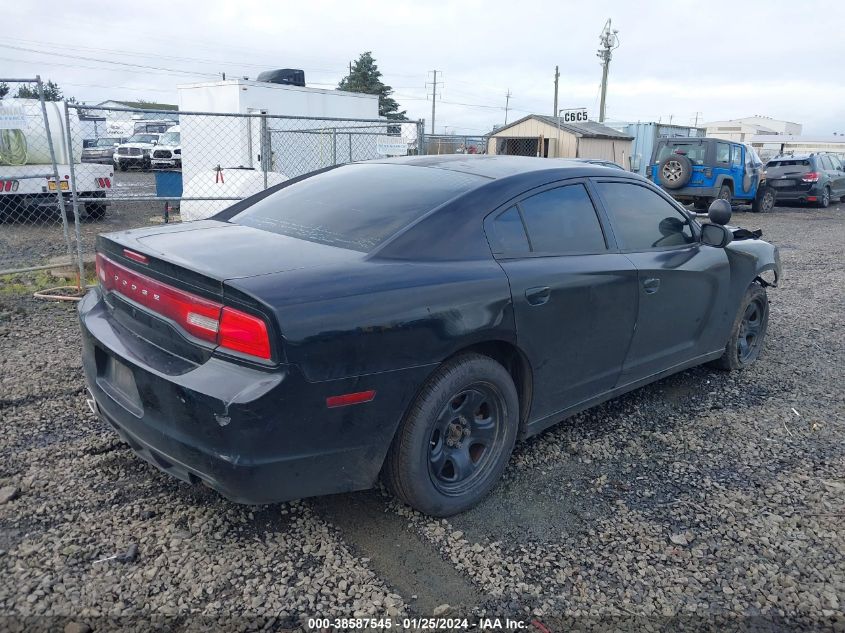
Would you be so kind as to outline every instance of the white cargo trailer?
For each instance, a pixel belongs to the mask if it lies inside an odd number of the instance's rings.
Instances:
[[[309,119],[286,119],[234,116],[180,115],[184,197],[244,197],[292,177],[335,164],[379,157],[379,138],[398,127],[394,122],[379,121],[377,96],[357,93],[237,79],[178,86],[181,113],[197,112],[227,114],[265,114]],[[228,201],[184,201],[181,205],[182,219],[206,217],[232,203]]]

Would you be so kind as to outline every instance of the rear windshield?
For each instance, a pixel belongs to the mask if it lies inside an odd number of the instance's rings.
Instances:
[[[787,160],[774,160],[767,163],[767,168],[774,168],[792,166],[810,167],[810,161],[806,159],[789,159]]]
[[[232,218],[231,222],[310,241],[364,252],[368,252],[405,227],[439,205],[485,182],[485,178],[442,169],[384,164],[352,164],[318,174],[286,187],[264,198]]]
[[[659,163],[672,154],[684,154],[694,165],[704,165],[706,154],[706,145],[701,143],[681,143],[676,142],[669,143],[660,147],[655,162]]]

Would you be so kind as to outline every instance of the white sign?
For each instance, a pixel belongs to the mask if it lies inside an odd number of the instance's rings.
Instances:
[[[390,136],[378,136],[376,150],[378,154],[388,156],[403,156],[408,154],[408,145],[407,140],[400,137]]]
[[[575,109],[561,110],[559,114],[561,123],[575,123],[588,121],[588,114],[586,108],[579,108]]]
[[[26,127],[26,116],[23,109],[24,108],[12,106],[0,106],[0,129],[10,129],[21,130]]]

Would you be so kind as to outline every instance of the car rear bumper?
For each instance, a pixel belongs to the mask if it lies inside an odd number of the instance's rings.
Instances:
[[[778,201],[797,201],[801,202],[810,201],[814,202],[821,198],[823,190],[823,186],[806,184],[790,187],[779,188],[777,187],[771,187],[775,192]]]
[[[234,502],[252,504],[270,503],[371,487],[376,479],[402,413],[428,370],[419,368],[333,381],[309,383],[294,365],[282,365],[271,371],[239,364],[214,356],[200,364],[185,367],[174,361],[175,372],[166,374],[156,356],[165,353],[145,345],[123,328],[95,288],[78,304],[83,343],[82,356],[86,383],[101,418],[108,422],[138,455],[161,470],[187,482],[206,484]],[[138,399],[127,398],[109,381],[107,365],[116,362],[130,370]],[[327,396],[376,389],[376,398],[371,402],[331,409],[326,406]]]

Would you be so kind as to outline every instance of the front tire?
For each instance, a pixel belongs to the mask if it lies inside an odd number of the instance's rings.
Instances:
[[[742,370],[753,364],[759,356],[763,347],[768,324],[769,306],[766,290],[757,283],[753,283],[746,291],[734,322],[731,333],[722,356],[714,362],[715,367],[725,370]]]
[[[505,468],[515,442],[519,418],[518,396],[511,376],[504,367],[489,357],[469,352],[446,362],[426,382],[400,425],[387,456],[384,469],[385,484],[398,498],[421,512],[432,516],[445,517],[467,510],[481,501],[495,485]]]

